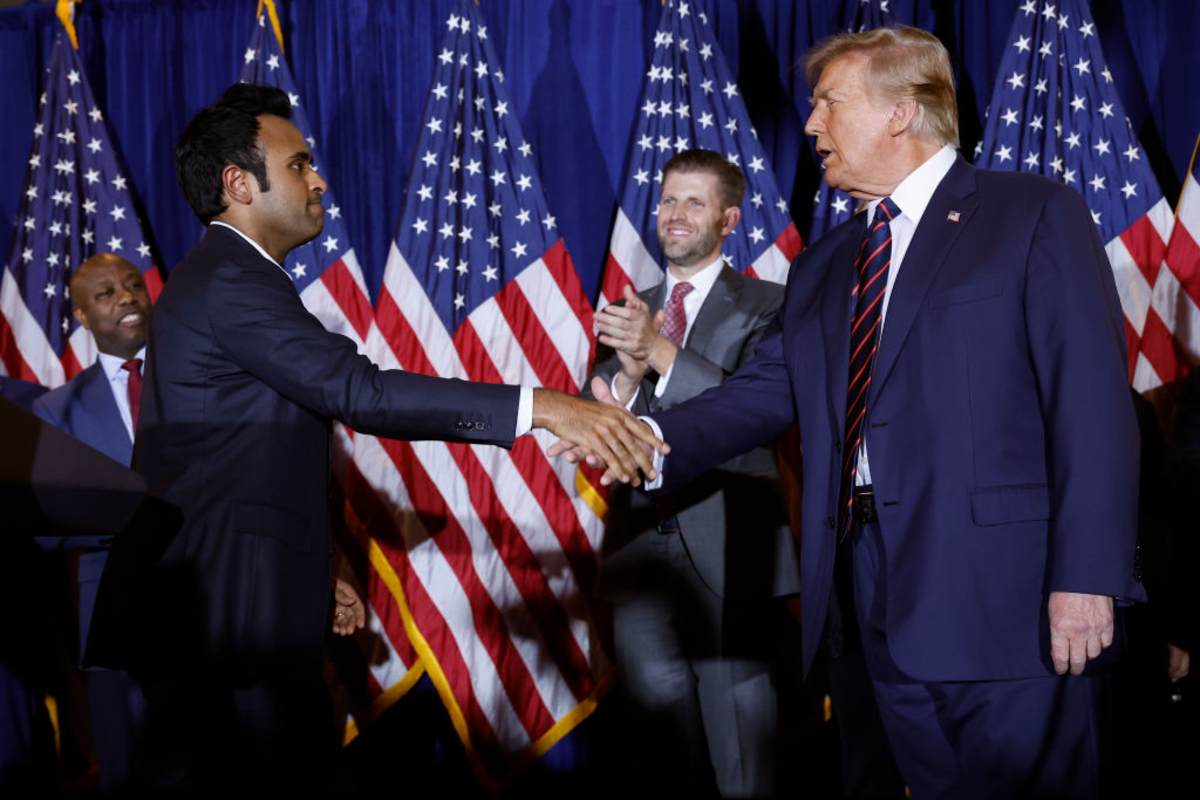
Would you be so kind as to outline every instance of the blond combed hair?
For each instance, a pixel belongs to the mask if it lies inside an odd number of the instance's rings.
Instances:
[[[857,33],[849,32],[836,34],[821,41],[806,55],[804,66],[806,79],[810,87],[815,87],[823,70],[834,60],[847,54],[860,53],[868,58],[867,78],[870,90],[895,99],[911,98],[916,102],[918,111],[913,127],[914,133],[955,147],[959,146],[956,94],[949,55],[943,44],[929,32],[908,26],[878,28]]]

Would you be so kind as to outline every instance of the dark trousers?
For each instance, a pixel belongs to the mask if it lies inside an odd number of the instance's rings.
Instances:
[[[144,788],[161,791],[242,792],[249,789],[321,792],[329,784],[337,743],[330,702],[319,664],[313,668],[274,672],[253,683],[236,683],[196,670],[181,675],[149,681],[143,684],[146,701],[145,745],[138,763],[141,770],[138,781]]]
[[[854,595],[866,664],[873,682],[883,724],[901,772],[915,800],[931,798],[1093,798],[1099,793],[1099,680],[1091,676],[1069,677],[1048,676],[1017,680],[960,682],[921,682],[904,675],[888,654],[885,624],[887,586],[881,532],[876,524],[855,525],[853,549]]]
[[[630,764],[639,775],[638,785],[652,795],[651,787],[675,794],[697,796],[718,792],[724,796],[771,796],[775,793],[779,719],[776,687],[778,656],[771,620],[779,621],[783,612],[768,596],[756,602],[733,602],[714,593],[698,575],[679,533],[645,532],[604,560],[604,592],[612,604],[613,636],[627,718]]]

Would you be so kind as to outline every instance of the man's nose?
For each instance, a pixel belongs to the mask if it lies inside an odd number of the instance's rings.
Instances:
[[[323,194],[327,189],[327,183],[323,177],[319,173],[314,170],[310,171],[312,178],[310,189],[318,191]]]
[[[822,113],[815,107],[810,113],[804,129],[807,136],[817,136],[823,129]]]

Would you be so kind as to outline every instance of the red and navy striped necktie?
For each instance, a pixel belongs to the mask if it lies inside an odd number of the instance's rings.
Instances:
[[[854,311],[851,323],[849,373],[841,487],[841,507],[843,514],[839,531],[844,532],[848,523],[851,499],[867,411],[867,403],[882,321],[882,309],[891,261],[892,237],[889,222],[901,213],[890,197],[884,197],[877,206],[855,263],[856,282],[852,294]]]

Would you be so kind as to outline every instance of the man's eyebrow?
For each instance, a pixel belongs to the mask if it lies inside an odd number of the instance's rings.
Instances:
[[[306,151],[298,151],[293,154],[289,160],[290,162],[302,161],[312,163],[312,156],[310,152]]]

